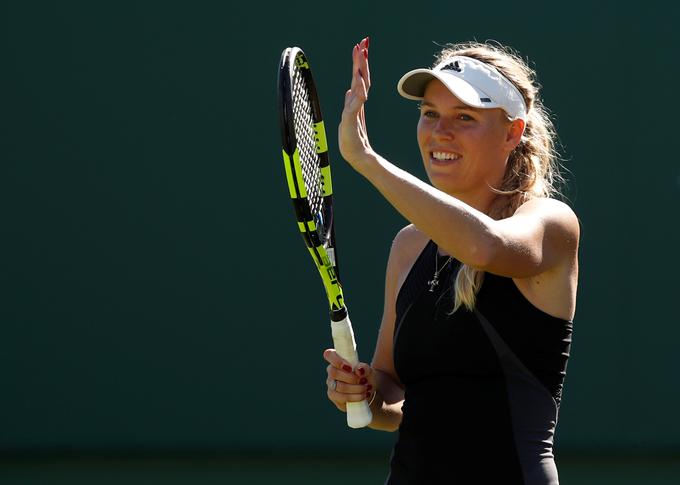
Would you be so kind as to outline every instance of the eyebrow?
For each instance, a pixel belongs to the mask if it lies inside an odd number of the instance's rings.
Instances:
[[[464,105],[457,105],[452,108],[455,109],[461,109],[475,111],[481,111],[479,110],[481,109],[466,105],[462,104]],[[433,103],[429,102],[425,100],[422,100],[420,104],[421,106],[436,107],[438,107]]]

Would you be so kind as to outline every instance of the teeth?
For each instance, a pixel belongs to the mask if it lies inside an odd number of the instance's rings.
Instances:
[[[448,152],[442,152],[438,151],[432,153],[433,158],[439,160],[455,160],[461,157],[460,156],[460,155]]]

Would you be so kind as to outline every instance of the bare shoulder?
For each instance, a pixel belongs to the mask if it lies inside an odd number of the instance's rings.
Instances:
[[[429,240],[429,238],[411,223],[400,230],[396,235],[392,243],[391,256],[399,266],[405,265],[410,267],[421,252]]]
[[[388,264],[388,286],[395,297],[414,263],[429,241],[429,237],[422,232],[412,224],[410,224],[401,229],[397,234],[393,241]]]
[[[537,218],[541,220],[548,234],[558,237],[566,244],[573,247],[577,247],[580,235],[580,226],[578,218],[572,208],[564,202],[550,198],[533,198],[521,205],[512,217],[520,219],[525,217],[532,218]]]
[[[567,219],[571,222],[578,224],[578,220],[572,208],[562,201],[556,199],[544,197],[539,197],[530,199],[524,203],[516,210],[515,215],[526,213],[536,213],[544,216],[551,217],[563,218]]]
[[[568,205],[558,200],[546,198],[537,198],[524,203],[510,219],[515,219],[515,227],[521,228],[517,232],[529,234],[527,248],[535,248],[537,267],[542,268],[524,277],[513,277],[514,282],[526,299],[539,309],[551,315],[568,320],[573,319],[575,309],[578,280],[578,249],[580,228],[577,216]]]

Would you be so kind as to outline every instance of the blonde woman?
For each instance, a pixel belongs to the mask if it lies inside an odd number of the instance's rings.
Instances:
[[[541,103],[532,70],[508,49],[497,45],[469,43],[445,47],[431,69],[416,69],[404,75],[397,85],[400,95],[421,102],[416,137],[431,186],[390,163],[372,149],[367,135],[364,108],[370,86],[367,38],[353,49],[353,74],[339,128],[340,151],[347,162],[373,185],[410,223],[394,239],[387,267],[384,312],[372,364],[361,363],[355,371],[332,350],[326,350],[328,397],[342,411],[347,403],[369,397],[374,417],[370,428],[399,432],[390,461],[388,484],[558,484],[552,445],[570,345],[577,290],[579,223],[569,206],[553,198],[558,177],[552,126]]]

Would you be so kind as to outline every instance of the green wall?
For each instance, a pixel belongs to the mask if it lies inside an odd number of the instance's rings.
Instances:
[[[677,4],[565,3],[449,2],[246,3],[176,2],[4,2],[0,7],[0,249],[0,378],[0,450],[333,448],[388,450],[392,435],[345,429],[344,420],[325,399],[322,350],[331,343],[323,295],[294,224],[283,176],[276,108],[276,77],[280,51],[293,44],[304,48],[313,64],[331,139],[343,276],[362,357],[370,358],[382,307],[382,284],[388,248],[393,235],[405,222],[339,157],[334,135],[350,73],[350,48],[365,35],[370,35],[373,86],[366,114],[373,146],[398,165],[423,177],[415,140],[416,107],[396,94],[395,83],[406,70],[430,64],[438,42],[493,39],[513,46],[533,61],[556,121],[572,183],[568,194],[582,222],[581,279],[573,348],[556,441],[562,449],[679,449],[680,367],[678,302],[680,169],[675,151],[678,107]]]

